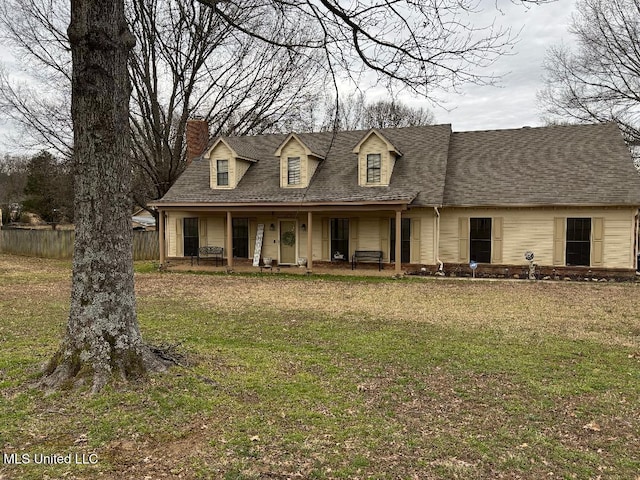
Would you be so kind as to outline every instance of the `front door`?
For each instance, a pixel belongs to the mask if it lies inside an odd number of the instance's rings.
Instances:
[[[288,220],[282,220],[280,223],[280,257],[279,264],[291,265],[296,263],[297,242],[296,221]]]
[[[184,247],[184,256],[186,257],[197,256],[198,254],[199,245],[198,222],[198,218],[184,218],[183,225]]]

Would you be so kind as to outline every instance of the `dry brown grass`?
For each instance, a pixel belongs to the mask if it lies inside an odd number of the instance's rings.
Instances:
[[[154,342],[180,343],[190,365],[153,378],[143,385],[115,385],[94,399],[81,390],[46,396],[29,388],[38,368],[55,349],[67,316],[70,279],[69,263],[0,255],[0,340],[0,415],[4,421],[0,442],[3,452],[96,453],[100,460],[98,466],[0,466],[1,478],[185,478],[263,479],[302,478],[538,479],[543,478],[640,480],[640,298],[637,284],[413,279],[387,279],[230,275],[151,272],[135,276],[142,335]]]
[[[559,336],[574,340],[588,340],[627,347],[637,347],[640,335],[638,316],[640,309],[640,283],[611,283],[499,281],[432,279],[391,280],[381,283],[363,280],[337,281],[279,278],[273,274],[262,278],[231,275],[198,275],[173,273],[166,276],[142,276],[137,283],[140,296],[147,299],[168,297],[222,312],[226,310],[240,311],[257,307],[288,311],[307,310],[328,315],[362,316],[385,319],[390,322],[415,322],[456,328],[491,329],[518,336],[522,333]]]

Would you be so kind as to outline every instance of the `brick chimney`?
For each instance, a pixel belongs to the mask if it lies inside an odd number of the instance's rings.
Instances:
[[[187,121],[186,132],[187,156],[186,161],[187,165],[191,163],[193,159],[197,157],[203,153],[208,145],[209,139],[209,132],[208,121],[201,119],[190,119]]]

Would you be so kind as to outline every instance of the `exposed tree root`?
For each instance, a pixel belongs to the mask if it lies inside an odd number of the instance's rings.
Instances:
[[[144,345],[138,354],[120,352],[117,358],[112,358],[111,364],[102,368],[92,364],[91,360],[81,361],[79,354],[64,354],[61,350],[56,353],[45,367],[43,376],[35,386],[47,391],[64,390],[83,385],[91,382],[91,394],[97,394],[111,381],[135,381],[144,379],[148,374],[164,372],[173,364],[178,364],[156,347]]]

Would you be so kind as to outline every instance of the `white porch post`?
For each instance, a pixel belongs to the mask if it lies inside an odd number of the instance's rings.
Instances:
[[[307,271],[311,271],[313,266],[313,262],[312,258],[313,256],[312,227],[313,215],[311,211],[308,211],[307,226]]]
[[[166,259],[165,234],[165,215],[163,209],[158,209],[158,230],[159,252],[159,262],[161,266],[164,265]]]
[[[396,210],[395,225],[395,274],[401,274],[401,232],[402,228],[401,219],[401,209]]]
[[[227,229],[226,242],[227,260],[227,264],[229,268],[233,267],[233,249],[232,245],[233,241],[232,233],[232,216],[231,211],[227,211]]]

